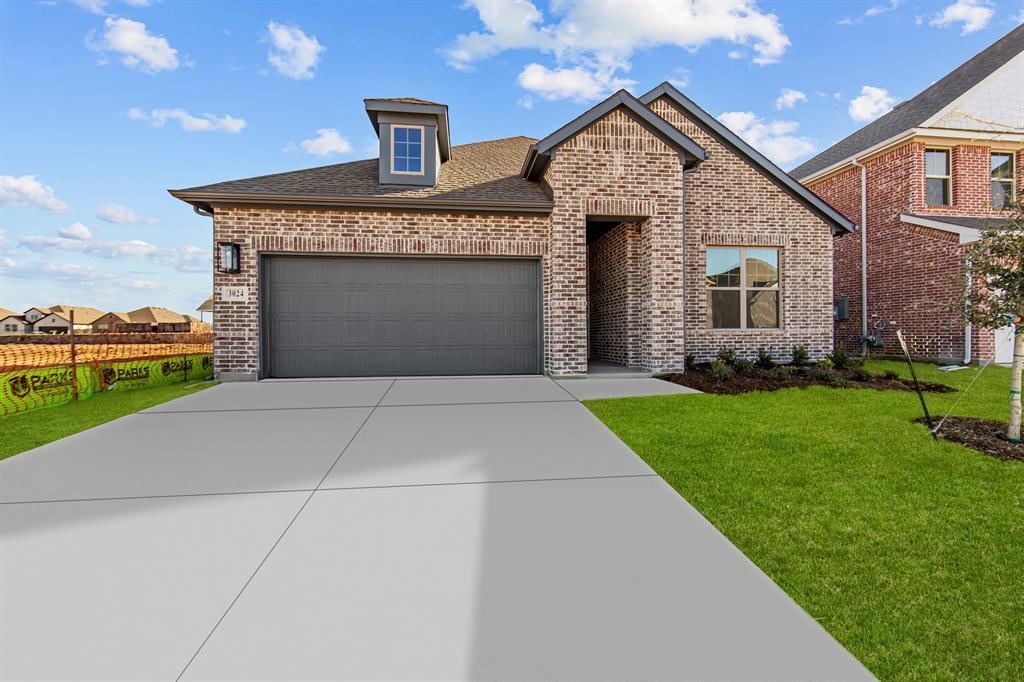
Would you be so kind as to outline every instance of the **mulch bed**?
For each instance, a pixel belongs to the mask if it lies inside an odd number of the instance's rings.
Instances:
[[[708,362],[691,366],[685,373],[660,374],[657,378],[708,393],[727,394],[738,394],[753,391],[773,391],[788,388],[804,388],[815,385],[837,387],[908,391],[914,390],[913,382],[908,379],[888,379],[876,374],[866,381],[858,380],[853,369],[834,369],[835,379],[829,380],[809,375],[810,367],[795,367],[793,373],[788,376],[782,376],[777,372],[754,367],[734,374],[731,378],[720,382],[712,375]],[[929,392],[946,393],[956,390],[946,385],[922,382],[922,389]]]
[[[1003,422],[965,417],[950,416],[944,421],[938,434],[941,438],[952,441],[1002,460],[1024,461],[1024,444],[1009,442],[1005,437],[1007,425]],[[926,425],[924,418],[917,418],[914,422]]]

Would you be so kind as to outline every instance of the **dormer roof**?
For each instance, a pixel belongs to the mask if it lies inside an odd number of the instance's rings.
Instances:
[[[442,163],[450,161],[452,149],[447,105],[414,98],[370,98],[364,100],[365,109],[376,132],[380,135],[379,115],[384,112],[400,114],[416,114],[425,115],[436,118],[438,135],[438,145],[440,153],[440,159]]]

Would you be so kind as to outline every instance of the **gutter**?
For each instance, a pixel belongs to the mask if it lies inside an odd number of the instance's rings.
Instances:
[[[209,192],[185,190],[167,190],[171,195],[190,204],[199,211],[210,212],[215,204],[247,204],[301,207],[390,209],[399,210],[422,210],[549,214],[554,206],[553,201],[511,201],[456,199],[429,197],[334,196],[277,194],[248,192]]]
[[[867,252],[868,247],[867,238],[867,169],[865,165],[859,162],[854,157],[851,161],[854,166],[861,168],[861,223],[860,227],[861,237],[861,322],[862,331],[861,338],[863,356],[867,357],[869,353],[868,336],[868,291],[867,268],[868,263]]]

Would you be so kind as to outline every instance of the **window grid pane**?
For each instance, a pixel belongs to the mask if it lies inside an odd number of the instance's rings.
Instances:
[[[926,181],[926,204],[936,206],[943,206],[949,204],[949,189],[948,180],[943,178],[928,178]]]
[[[936,177],[949,176],[949,153],[945,150],[926,150],[926,176]]]
[[[753,329],[781,327],[779,265],[781,250],[770,248],[735,248],[709,247],[706,251],[707,316],[708,327],[714,329]]]
[[[991,155],[991,175],[992,179],[1002,179],[1011,180],[1014,174],[1013,169],[1013,155],[1004,153],[996,153]]]
[[[393,172],[412,173],[421,173],[423,168],[422,157],[423,150],[422,143],[422,130],[418,128],[393,127]]]

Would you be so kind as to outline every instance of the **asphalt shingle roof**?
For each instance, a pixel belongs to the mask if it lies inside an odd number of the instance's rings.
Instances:
[[[862,151],[919,125],[938,112],[990,75],[1012,58],[1024,50],[1024,24],[1016,28],[984,50],[914,97],[873,122],[855,132],[811,159],[793,169],[790,174],[799,179],[805,178]]]
[[[433,187],[379,185],[378,162],[376,158],[217,183],[180,190],[190,192],[275,194],[342,197],[436,198],[450,199],[545,202],[551,199],[540,184],[520,177],[523,160],[535,139],[520,136],[454,146],[451,160],[441,165],[437,184]]]

